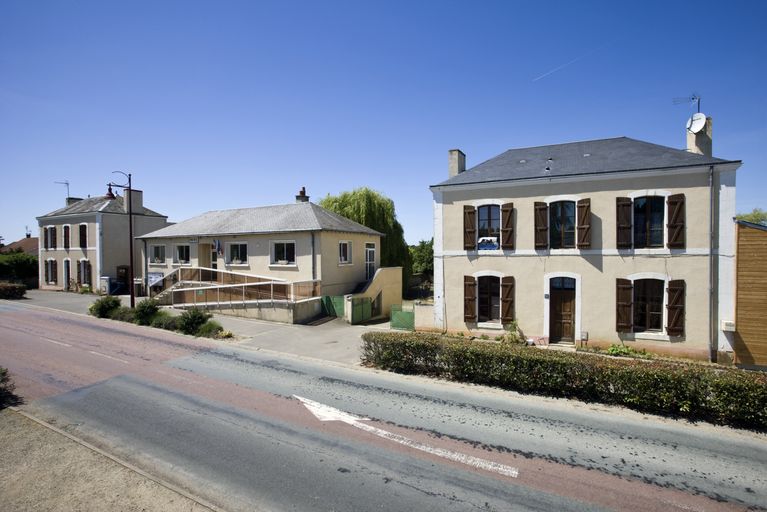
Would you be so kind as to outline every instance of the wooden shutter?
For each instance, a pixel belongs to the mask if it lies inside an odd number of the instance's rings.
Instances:
[[[501,249],[514,250],[514,240],[513,217],[513,203],[506,203],[501,206]]]
[[[475,278],[471,276],[464,276],[464,320],[467,322],[474,322],[477,320],[476,307],[476,292],[477,286]]]
[[[464,214],[463,218],[464,222],[464,250],[476,250],[476,209],[472,206],[465,205],[464,208]]]
[[[515,280],[513,276],[506,276],[501,278],[501,318],[502,324],[508,324],[514,321],[515,315]]]
[[[56,227],[52,227],[51,230],[51,234],[49,244],[50,242],[50,248],[55,249],[56,249],[57,245],[57,231]]]
[[[86,248],[87,246],[87,225],[83,225],[85,224],[79,226],[79,244],[81,248]]]
[[[582,199],[577,202],[577,248],[589,248],[591,245],[591,218],[590,199]]]
[[[667,316],[668,324],[666,327],[668,336],[684,336],[685,312],[685,280],[673,280],[669,282],[667,293]]]
[[[548,204],[541,202],[535,202],[534,207],[534,217],[535,239],[535,249],[547,249],[549,244],[548,243]]]
[[[670,195],[667,200],[669,217],[667,225],[668,233],[668,248],[685,249],[685,194]]]
[[[91,286],[93,286],[92,275],[92,267],[90,261],[86,261],[85,264],[85,273],[86,283]]]
[[[616,200],[616,224],[617,228],[616,239],[616,244],[617,248],[632,248],[632,201],[630,198],[618,197]]]
[[[46,285],[50,280],[50,275],[49,270],[50,262],[48,261],[44,261],[44,280]]]
[[[616,281],[616,331],[620,333],[629,333],[633,331],[632,309],[633,297],[633,283],[629,280],[618,278]]]
[[[58,282],[57,277],[57,262],[58,261],[55,260],[51,261],[51,282],[56,283]]]
[[[43,228],[43,239],[44,237],[43,245],[44,249],[48,249],[49,247],[49,232],[48,228]]]
[[[70,233],[71,229],[69,226],[65,226],[61,229],[63,229],[63,248],[65,249],[69,249],[70,245]]]
[[[78,286],[83,284],[82,277],[82,262],[77,262],[77,282]]]

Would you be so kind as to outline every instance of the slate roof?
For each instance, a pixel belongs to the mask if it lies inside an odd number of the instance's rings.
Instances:
[[[64,215],[92,213],[100,212],[105,213],[126,214],[124,209],[123,196],[118,196],[111,198],[108,196],[99,196],[97,197],[90,197],[76,202],[68,206],[53,211],[37,218],[43,218]],[[136,215],[167,217],[146,207],[142,207],[132,212]]]
[[[237,209],[210,211],[192,218],[144,235],[138,238],[154,238],[248,234],[317,231],[331,231],[377,235],[382,236],[382,234],[310,202]]]
[[[697,154],[682,150],[650,143],[625,137],[614,138],[514,149],[505,152],[432,187],[434,187],[562,177],[662,169],[678,168],[734,162]]]

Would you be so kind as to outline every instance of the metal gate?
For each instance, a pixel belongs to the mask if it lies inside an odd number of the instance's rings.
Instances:
[[[366,321],[370,319],[372,315],[372,302],[370,298],[366,297],[360,298],[352,298],[352,313],[351,324],[358,324]]]
[[[414,312],[411,305],[403,310],[403,305],[392,305],[391,310],[390,327],[393,329],[407,330],[414,331]]]
[[[327,316],[344,317],[344,296],[323,296],[321,301],[322,309],[322,313]]]

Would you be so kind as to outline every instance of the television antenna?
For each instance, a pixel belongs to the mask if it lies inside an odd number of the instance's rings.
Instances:
[[[67,190],[67,197],[71,197],[70,194],[70,187],[69,189],[70,182],[67,180],[63,180],[65,181],[56,181],[53,183],[57,184],[61,184],[66,186]]]
[[[696,103],[697,109],[697,113],[700,113],[700,108],[701,98],[699,94],[694,93],[689,96],[683,97],[677,97],[672,100],[674,105]]]

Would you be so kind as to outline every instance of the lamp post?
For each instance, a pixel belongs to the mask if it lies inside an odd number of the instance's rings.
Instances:
[[[133,231],[132,208],[132,175],[129,173],[127,174],[121,171],[114,171],[113,173],[121,174],[127,178],[127,185],[123,184],[109,183],[109,185],[123,188],[127,193],[123,196],[128,202],[129,230],[129,279],[130,301],[130,307],[135,308],[134,271]]]

